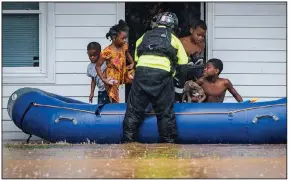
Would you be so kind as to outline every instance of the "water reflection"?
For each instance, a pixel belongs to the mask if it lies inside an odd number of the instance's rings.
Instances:
[[[21,147],[21,145],[6,146],[3,150],[3,177],[6,178],[286,178],[286,145],[187,145],[165,144],[145,144],[131,143],[133,144],[111,145],[99,145],[95,144],[75,145],[47,145],[39,149],[40,145],[28,146]]]

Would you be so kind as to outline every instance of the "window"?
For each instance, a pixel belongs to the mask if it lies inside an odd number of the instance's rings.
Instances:
[[[26,2],[2,2],[2,57],[3,77],[3,81],[5,84],[14,83],[50,83],[54,82],[53,67],[54,67],[53,48],[53,32],[54,34],[53,14],[47,14],[53,12],[53,5],[50,3]]]

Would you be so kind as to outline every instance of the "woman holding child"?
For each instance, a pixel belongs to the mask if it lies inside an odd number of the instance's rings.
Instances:
[[[132,82],[133,76],[133,72],[134,62],[132,57],[128,51],[128,45],[126,41],[127,39],[127,33],[129,29],[124,20],[120,20],[118,24],[110,28],[109,32],[106,35],[106,39],[110,38],[112,41],[112,43],[102,51],[99,59],[96,64],[96,70],[98,75],[105,85],[106,90],[110,99],[112,103],[119,103],[119,89],[118,89],[121,84],[127,84]],[[107,67],[103,75],[102,73],[101,67],[106,60]],[[129,65],[126,67],[126,59],[130,60],[129,61]]]

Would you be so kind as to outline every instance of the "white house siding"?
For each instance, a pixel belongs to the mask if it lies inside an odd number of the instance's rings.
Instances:
[[[271,3],[267,2],[245,3],[238,2],[232,3],[227,3],[218,2],[214,3],[207,3],[207,9],[208,39],[208,58],[220,58],[224,63],[224,69],[221,76],[230,79],[240,94],[246,99],[257,97],[261,100],[271,100],[286,96],[286,3],[276,2]],[[236,101],[227,91],[225,102],[231,102]]]
[[[46,91],[69,97],[86,102],[88,102],[88,98],[90,89],[90,80],[86,74],[86,68],[89,62],[86,52],[86,47],[89,42],[96,41],[100,43],[103,48],[111,42],[105,38],[105,36],[111,26],[117,23],[120,18],[125,19],[125,3],[109,2],[108,3],[96,2],[91,3],[54,3],[54,15],[55,45],[55,59],[48,59],[51,61],[55,61],[55,83],[51,84],[3,84],[3,89],[2,100],[3,98],[2,110],[3,140],[24,139],[29,137],[16,127],[9,117],[6,109],[9,96],[16,90],[23,87],[32,87],[39,88]],[[124,88],[120,90],[121,100],[124,102]],[[97,101],[97,97],[93,99],[96,104]]]
[[[269,100],[281,97],[286,96],[286,3],[207,3],[206,10],[206,17],[209,30],[207,47],[208,51],[208,57],[214,57],[222,59],[224,63],[224,71],[222,76],[230,79],[233,83],[241,95],[246,99],[253,97],[261,97],[262,100]],[[95,2],[91,3],[55,3],[54,8],[55,48],[54,52],[55,56],[51,61],[55,61],[55,83],[51,84],[3,84],[2,102],[2,118],[3,140],[24,139],[29,137],[18,129],[10,119],[6,109],[9,96],[16,90],[23,87],[35,87],[50,92],[87,102],[90,86],[90,80],[86,75],[86,67],[88,63],[88,59],[86,53],[86,45],[91,41],[96,41],[100,42],[103,48],[110,43],[104,36],[109,29],[109,27],[125,16],[125,3],[107,3]],[[226,101],[233,101],[230,94],[227,93]],[[121,89],[121,94],[123,94],[125,89]],[[124,95],[120,99],[124,101]],[[96,103],[97,98],[93,99]],[[31,139],[38,139],[34,137]]]

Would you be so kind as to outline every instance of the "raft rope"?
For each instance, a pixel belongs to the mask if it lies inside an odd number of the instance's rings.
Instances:
[[[28,145],[31,137],[32,137],[31,133],[26,141],[26,142]]]
[[[234,110],[226,112],[177,112],[174,114],[179,115],[193,115],[210,114],[226,114],[230,116],[234,115],[236,113],[251,110],[265,108],[275,107],[282,106],[286,106],[286,102],[285,104],[277,104],[261,106],[247,108],[236,110]],[[64,107],[49,105],[34,103],[33,102],[33,106],[38,107],[43,107],[54,108],[65,109],[75,111],[83,112],[92,114],[96,114],[96,112],[72,108]],[[124,115],[124,113],[120,112],[106,112],[104,113],[100,113],[100,115]],[[152,112],[147,112],[144,114],[153,115],[156,113]]]
[[[26,142],[27,142],[27,145],[29,143],[30,139],[32,136],[30,133],[24,132],[22,126],[23,128],[23,121],[27,113],[31,108],[33,105],[34,107],[34,103],[30,103],[28,107],[26,109],[20,120],[20,128],[24,133],[29,134],[29,137]]]

